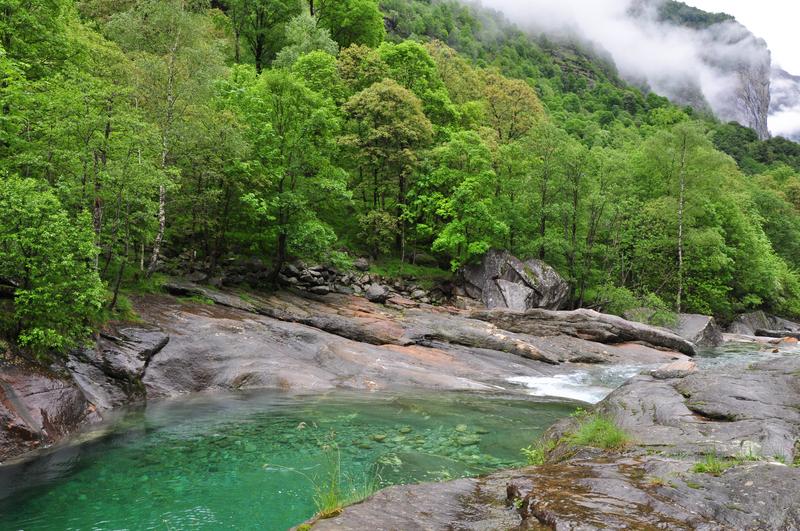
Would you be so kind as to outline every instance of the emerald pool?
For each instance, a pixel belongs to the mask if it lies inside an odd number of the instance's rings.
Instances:
[[[0,530],[238,529],[281,530],[301,522],[316,513],[315,492],[337,476],[343,492],[364,491],[364,487],[439,480],[482,474],[496,469],[524,464],[519,449],[529,444],[553,422],[573,411],[575,404],[527,397],[465,393],[426,394],[416,391],[396,395],[340,393],[311,396],[271,392],[192,396],[157,402],[118,414],[115,419],[29,461],[0,466]]]

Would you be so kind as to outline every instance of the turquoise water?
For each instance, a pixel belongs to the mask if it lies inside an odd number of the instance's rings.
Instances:
[[[572,412],[575,404],[456,393],[404,396],[341,394],[313,397],[265,393],[194,397],[150,404],[144,409],[127,412],[92,438],[92,434],[83,434],[87,442],[65,446],[26,464],[0,466],[0,529],[4,530],[285,529],[314,515],[316,489],[338,476],[342,492],[363,491],[366,484],[377,486],[469,476],[522,464],[519,448],[526,446],[554,421]]]

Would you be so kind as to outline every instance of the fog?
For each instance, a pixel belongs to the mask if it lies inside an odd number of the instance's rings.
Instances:
[[[645,86],[682,104],[703,105],[703,99],[721,120],[736,120],[759,129],[742,106],[742,79],[769,78],[770,55],[763,42],[736,22],[725,22],[701,31],[657,21],[654,2],[640,2],[644,5],[636,15],[631,14],[631,0],[480,0],[481,5],[503,12],[509,20],[525,29],[557,36],[572,36],[597,44],[610,53],[621,75],[630,81]],[[800,100],[797,107],[777,109],[769,124],[774,133],[785,134],[800,129]],[[765,84],[763,90],[762,114],[766,116],[767,98]]]

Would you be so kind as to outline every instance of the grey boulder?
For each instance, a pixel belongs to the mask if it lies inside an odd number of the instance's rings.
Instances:
[[[500,308],[521,311],[537,308],[555,310],[559,309],[568,301],[570,288],[566,281],[551,267],[539,260],[531,259],[523,262],[506,251],[489,250],[480,264],[468,266],[463,270],[464,287],[469,296],[482,301],[489,309]]]
[[[390,295],[390,290],[385,286],[378,284],[372,284],[366,289],[365,297],[371,302],[379,303],[383,303],[387,300]]]

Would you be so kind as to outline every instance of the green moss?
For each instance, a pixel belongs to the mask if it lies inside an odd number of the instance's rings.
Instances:
[[[590,446],[609,450],[622,448],[631,441],[628,434],[620,428],[609,418],[599,415],[592,415],[584,417],[577,431],[567,437],[569,443],[579,446]]]
[[[213,305],[216,303],[211,299],[201,295],[193,295],[187,296],[178,297],[178,299],[184,302],[191,302],[199,304],[208,305]]]

